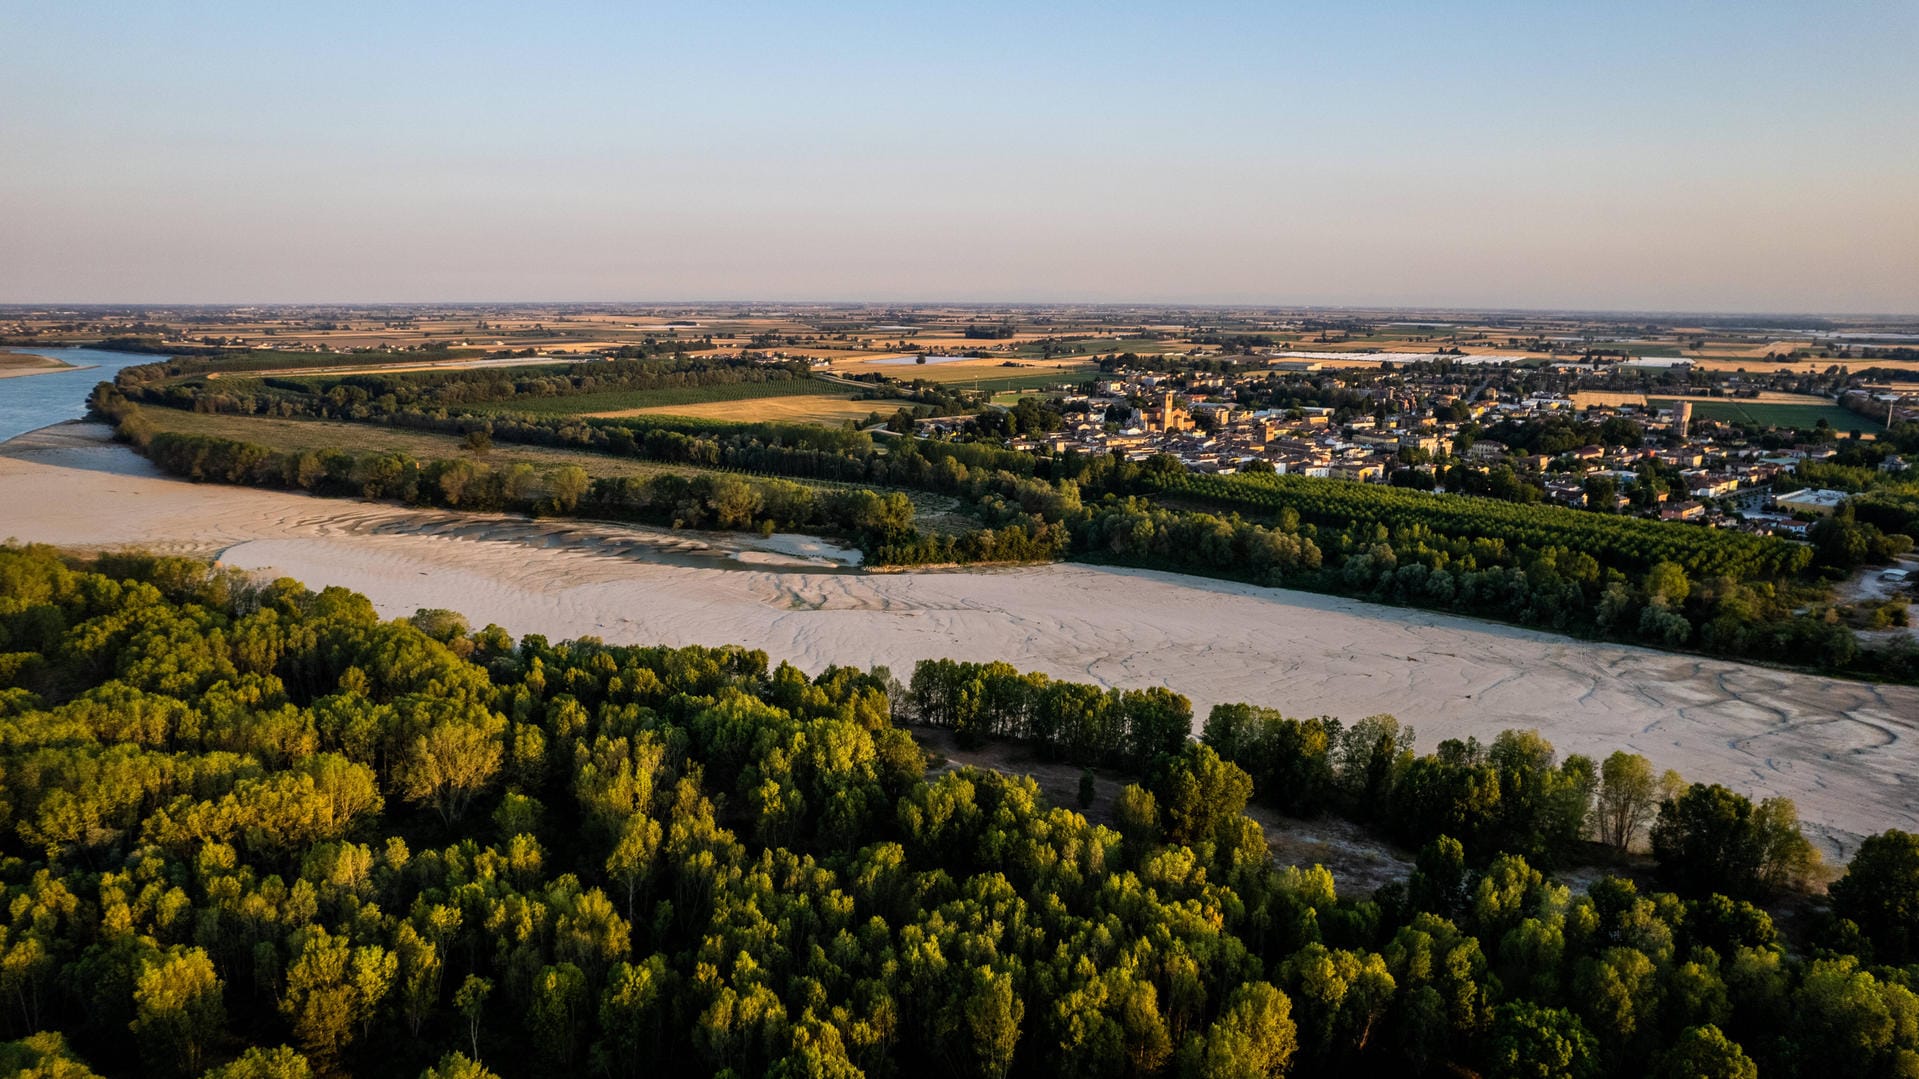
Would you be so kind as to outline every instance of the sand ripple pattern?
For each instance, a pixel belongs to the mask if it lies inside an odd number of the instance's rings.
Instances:
[[[1003,659],[1056,676],[1124,687],[1167,684],[1192,698],[1201,716],[1212,703],[1247,699],[1301,715],[1393,713],[1417,726],[1420,743],[1536,726],[1564,753],[1603,754],[1624,746],[1697,780],[1722,782],[1752,796],[1788,795],[1831,855],[1888,826],[1919,830],[1918,688],[1865,684],[1562,637],[1451,616],[1165,574],[1071,565],[984,571],[883,574],[853,572],[815,550],[745,550],[735,538],[428,511],[167,480],[86,425],[41,431],[0,447],[0,536],[80,546],[127,544],[217,554],[236,567],[363,591],[389,617],[432,606],[461,610],[475,622],[557,638],[591,635],[616,643],[744,643],[813,671],[829,664],[886,665],[903,674],[920,658]]]

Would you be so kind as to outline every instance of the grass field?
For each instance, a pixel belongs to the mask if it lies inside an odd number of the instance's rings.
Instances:
[[[357,452],[399,452],[425,461],[467,456],[461,437],[368,424],[195,413],[173,409],[148,407],[139,413],[161,431],[227,438],[269,447],[282,453],[347,449]],[[523,462],[543,471],[576,464],[595,479],[666,474],[693,476],[714,470],[566,449],[498,443],[480,460],[495,470]],[[914,504],[917,525],[932,534],[958,534],[979,526],[978,521],[961,510],[958,500],[948,495],[912,490],[903,491]],[[836,481],[777,477],[818,491],[877,486]]]
[[[1116,338],[1106,337],[1053,343],[1055,358],[1063,354],[1078,355],[1108,354],[1116,352],[1128,354],[1157,354],[1182,348],[1180,344],[1137,337]],[[1013,356],[1024,359],[1043,357],[1045,349],[1045,343],[1036,341],[1020,345],[1013,350]]]
[[[166,408],[143,408],[140,413],[162,431],[227,438],[265,446],[280,452],[317,452],[335,448],[357,452],[399,452],[424,460],[467,456],[462,437],[369,424],[196,413]],[[701,470],[691,466],[674,466],[577,450],[498,443],[481,459],[495,468],[523,462],[542,469],[578,464],[595,477],[645,475],[661,473],[697,474]]]
[[[851,387],[816,379],[786,379],[776,381],[689,386],[649,390],[618,390],[565,396],[525,398],[476,406],[477,411],[525,413],[535,415],[585,415],[630,414],[640,411],[656,411],[664,407],[743,402],[785,397],[844,398],[855,392]]]
[[[1699,418],[1784,428],[1813,428],[1823,418],[1834,431],[1853,431],[1877,432],[1883,429],[1882,423],[1833,404],[1805,404],[1735,400],[1692,400],[1693,416]],[[1671,398],[1654,398],[1649,402],[1657,408],[1671,408],[1674,402]]]
[[[1014,406],[1022,399],[1030,397],[1045,399],[1058,399],[1064,394],[1027,389],[1000,390],[992,394],[989,403],[998,406]]]
[[[1098,370],[1093,364],[1073,367],[1062,367],[1049,370],[981,377],[963,381],[951,380],[966,388],[976,388],[996,394],[1022,390],[1038,391],[1047,387],[1061,384],[1082,382],[1095,376]]]

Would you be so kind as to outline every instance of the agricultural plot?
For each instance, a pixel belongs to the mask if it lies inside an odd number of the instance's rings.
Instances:
[[[1594,514],[1554,506],[1525,505],[1472,496],[1424,493],[1397,488],[1286,475],[1210,475],[1182,473],[1156,481],[1161,497],[1228,508],[1263,519],[1290,510],[1304,522],[1357,535],[1422,529],[1434,537],[1461,538],[1481,544],[1485,561],[1497,562],[1523,550],[1559,549],[1589,554],[1603,567],[1638,573],[1662,562],[1675,562],[1695,576],[1729,576],[1739,580],[1761,580],[1790,575],[1804,568],[1808,551],[1780,539],[1665,522]]]
[[[459,436],[360,423],[208,414],[165,408],[146,408],[140,413],[157,431],[228,439],[249,443],[284,453],[341,450],[358,453],[401,453],[423,461],[471,456]],[[523,463],[543,471],[576,464],[595,479],[641,477],[669,474],[691,477],[714,472],[769,476],[819,491],[867,488],[887,493],[893,487],[659,462],[582,450],[497,442],[480,460],[495,470]],[[900,489],[914,504],[916,526],[932,535],[959,535],[978,527],[979,521],[965,511],[959,500],[949,495],[918,490]]]
[[[1033,341],[1018,345],[1012,352],[1016,358],[1050,358],[1075,355],[1089,355],[1115,353],[1153,355],[1180,349],[1179,343],[1138,337],[1101,337],[1064,341]],[[1051,357],[1046,356],[1050,346]]]
[[[1017,366],[1008,366],[1009,360],[1004,354],[985,357],[952,358],[924,364],[884,363],[862,360],[834,364],[834,373],[849,375],[877,373],[905,381],[922,380],[950,385],[956,388],[977,388],[988,391],[1024,387],[1037,388],[1057,383],[1080,381],[1093,376],[1098,366],[1086,360],[1069,358],[1016,360]]]
[[[817,379],[784,379],[758,382],[740,382],[641,390],[620,390],[552,397],[527,397],[476,406],[475,411],[530,414],[540,416],[569,415],[607,416],[636,414],[697,406],[728,405],[778,398],[808,398],[822,403],[844,400],[856,392],[853,388]],[[691,412],[695,415],[712,413]]]
[[[1813,429],[1822,418],[1835,431],[1857,431],[1875,432],[1883,429],[1883,423],[1831,403],[1801,403],[1717,399],[1691,401],[1694,418],[1741,423],[1767,427]],[[1657,408],[1672,408],[1675,399],[1654,399],[1650,402]]]
[[[993,395],[1012,393],[1021,396],[1029,396],[1062,384],[1074,384],[1092,377],[1087,371],[1074,375],[1057,373],[1020,377],[1006,377],[994,379],[981,379],[958,384],[963,388],[974,389]]]
[[[420,460],[456,458],[471,455],[460,436],[369,424],[306,419],[289,419],[197,413],[170,408],[146,408],[140,413],[158,431],[229,439],[261,446],[281,453],[341,450],[357,453],[402,453]],[[482,459],[496,468],[524,462],[542,470],[578,464],[595,477],[651,475],[660,473],[697,474],[701,469],[561,448],[496,443]]]
[[[812,394],[808,395],[785,395],[677,404],[665,404],[588,413],[601,419],[651,415],[669,415],[736,423],[765,423],[772,422],[837,424],[847,421],[864,421],[876,412],[883,417],[892,414],[905,402],[885,399],[859,399],[837,394]]]

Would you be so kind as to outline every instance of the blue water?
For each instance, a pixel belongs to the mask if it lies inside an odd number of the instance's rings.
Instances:
[[[74,370],[59,370],[0,379],[0,442],[53,423],[82,418],[87,412],[87,397],[99,382],[110,381],[119,370],[127,366],[163,361],[165,356],[80,347],[58,348],[33,348],[6,345],[4,351],[51,357],[76,366]]]

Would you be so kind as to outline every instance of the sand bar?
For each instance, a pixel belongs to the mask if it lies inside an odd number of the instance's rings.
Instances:
[[[0,379],[46,374],[74,370],[76,366],[54,358],[35,354],[13,352],[0,348]]]
[[[1065,565],[983,571],[870,574],[848,569],[844,553],[779,536],[772,541],[427,510],[171,480],[88,424],[62,424],[0,445],[0,536],[80,547],[130,545],[218,555],[232,566],[362,591],[389,617],[432,606],[462,610],[473,622],[559,638],[594,635],[614,643],[743,643],[812,671],[829,664],[886,665],[903,674],[920,658],[1002,659],[1059,677],[1126,687],[1166,684],[1192,698],[1201,717],[1213,703],[1248,700],[1299,715],[1392,713],[1416,726],[1423,750],[1443,739],[1535,726],[1564,753],[1633,749],[1693,779],[1722,782],[1753,797],[1788,795],[1830,855],[1847,852],[1860,836],[1891,827],[1919,829],[1919,688],[1860,683],[1558,636],[1445,615],[1160,573]]]

